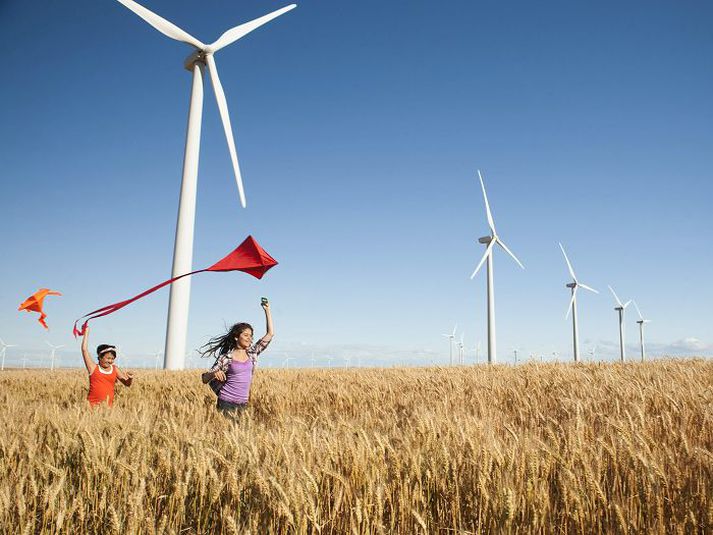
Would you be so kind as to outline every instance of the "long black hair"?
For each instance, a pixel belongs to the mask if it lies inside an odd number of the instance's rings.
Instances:
[[[226,354],[237,348],[237,343],[236,339],[246,330],[254,331],[251,325],[247,323],[235,323],[226,334],[212,338],[207,343],[203,345],[199,351],[201,357],[212,357],[216,358],[221,355]]]

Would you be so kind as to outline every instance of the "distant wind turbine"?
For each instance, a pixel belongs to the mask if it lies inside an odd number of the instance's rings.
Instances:
[[[652,320],[644,319],[637,304],[634,300],[633,303],[638,314],[640,319],[637,322],[640,328],[640,337],[641,357],[641,361],[644,362],[646,358],[644,336],[644,324],[652,322],[650,321]]]
[[[4,368],[6,353],[7,348],[16,347],[18,346],[15,344],[7,344],[3,341],[5,340],[0,339],[0,353],[2,357],[2,363],[0,369],[4,371]]]
[[[241,204],[245,208],[246,202],[227,103],[214,58],[215,53],[277,17],[295,8],[294,3],[246,23],[237,26],[225,32],[213,43],[205,44],[175,25],[132,0],[117,0],[123,5],[167,37],[190,45],[195,49],[184,62],[185,68],[194,74],[189,108],[182,181],[175,241],[172,277],[191,272],[192,261],[197,182],[203,102],[203,69],[207,66],[213,86],[237,184]],[[185,278],[171,285],[167,326],[164,367],[168,369],[181,369],[185,367],[185,352],[190,292],[190,278]]]
[[[457,324],[456,324],[453,329],[452,333],[448,334],[443,334],[441,335],[449,339],[449,360],[451,367],[453,363],[453,342],[457,328]]]
[[[493,250],[496,243],[506,252],[510,255],[521,268],[524,269],[523,265],[498,236],[496,231],[494,222],[489,205],[487,196],[481,172],[478,169],[478,174],[485,203],[487,219],[491,233],[489,236],[481,237],[478,241],[483,244],[487,244],[486,251],[470,278],[473,279],[478,272],[485,261],[487,260],[487,311],[488,333],[488,363],[493,364],[497,362],[495,319],[495,309],[493,275]]]
[[[578,326],[577,323],[577,303],[576,299],[578,287],[581,287],[587,290],[598,294],[598,291],[578,281],[564,248],[560,242],[559,246],[563,254],[567,264],[568,269],[573,280],[571,283],[566,284],[566,287],[571,288],[571,298],[565,318],[567,318],[571,311],[573,326],[573,347],[574,361],[579,362]]]
[[[287,353],[285,353],[286,358],[283,360],[282,365],[283,367],[288,368],[289,368],[289,361],[291,360],[295,360],[295,357],[289,357]]]
[[[622,303],[615,292],[610,285],[609,288],[616,301],[617,305],[614,309],[618,312],[619,324],[620,352],[620,359],[623,363],[626,359],[625,349],[624,324],[624,310],[628,307],[632,300],[627,301],[626,303]]]
[[[463,365],[464,363],[464,333],[461,333],[460,341],[458,343],[458,357],[459,365]]]
[[[51,363],[51,370],[54,370],[54,365],[56,350],[61,348],[65,346],[64,345],[60,345],[56,346],[47,341],[46,340],[46,344],[51,348],[51,357],[50,355]]]

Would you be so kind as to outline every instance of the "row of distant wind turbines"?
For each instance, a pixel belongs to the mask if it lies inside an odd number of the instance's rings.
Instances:
[[[497,360],[495,320],[495,304],[493,278],[493,251],[496,244],[512,257],[523,270],[524,266],[520,261],[498,236],[495,226],[483,180],[482,173],[477,170],[485,204],[487,220],[490,230],[490,235],[479,238],[478,242],[487,245],[486,251],[470,277],[471,281],[479,271],[485,262],[487,266],[487,328],[488,364],[495,364]],[[594,293],[600,292],[578,281],[571,263],[561,243],[558,244],[564,256],[572,281],[565,286],[571,290],[571,297],[565,318],[572,316],[573,357],[575,362],[580,362],[577,314],[577,291],[580,287]],[[614,310],[618,312],[620,357],[621,362],[626,361],[626,353],[624,341],[624,311],[633,302],[640,319],[637,322],[639,326],[641,359],[645,361],[646,355],[644,336],[644,325],[651,321],[642,316],[637,304],[631,300],[624,303],[620,300],[613,288],[608,286],[617,304]],[[450,364],[453,365],[453,341],[455,337],[456,327],[453,332],[442,336],[449,338],[449,346]],[[459,348],[459,359],[462,364],[463,356],[463,338],[461,337]]]

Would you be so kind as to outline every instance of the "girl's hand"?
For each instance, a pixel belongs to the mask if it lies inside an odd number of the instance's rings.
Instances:
[[[263,302],[262,304],[261,302],[261,307],[266,311],[264,312],[269,312],[270,308],[270,306],[269,302]]]
[[[133,380],[134,375],[133,374],[132,372],[126,372],[127,377],[129,381]]]
[[[214,379],[215,379],[221,382],[225,382],[227,378],[226,377],[225,372],[221,370],[217,370],[213,375]]]

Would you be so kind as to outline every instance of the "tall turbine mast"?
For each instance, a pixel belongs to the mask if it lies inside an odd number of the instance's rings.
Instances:
[[[566,287],[571,289],[571,298],[565,319],[568,317],[571,311],[573,324],[573,353],[575,362],[580,362],[579,352],[578,335],[577,312],[576,296],[578,287],[581,287],[595,293],[599,293],[598,291],[588,286],[578,282],[572,266],[568,258],[564,248],[560,242],[559,246],[563,254],[567,264],[569,272],[573,280],[571,283],[566,284]]]
[[[637,321],[637,324],[639,324],[640,334],[641,361],[644,362],[646,358],[645,348],[644,333],[644,325],[651,322],[651,320],[645,319],[642,315],[637,303],[634,301],[632,301],[639,316],[640,320]]]
[[[624,312],[631,302],[631,300],[627,301],[626,303],[622,303],[615,292],[611,286],[608,286],[615,299],[617,306],[613,309],[618,312],[619,322],[620,353],[620,359],[623,363],[626,359],[625,349],[624,322]]]
[[[488,333],[488,364],[495,364],[497,361],[496,340],[495,327],[495,306],[493,276],[493,250],[496,243],[506,252],[510,255],[521,268],[524,269],[523,265],[498,236],[490,208],[481,172],[477,170],[485,203],[487,219],[491,234],[487,236],[479,238],[478,242],[486,245],[486,251],[470,277],[472,280],[478,272],[485,261],[487,260],[487,311]]]
[[[203,71],[207,67],[212,83],[228,146],[241,204],[245,208],[246,202],[225,94],[218,73],[214,57],[215,53],[275,18],[293,9],[296,5],[292,4],[226,31],[213,44],[205,44],[170,22],[132,0],[117,0],[160,32],[168,37],[192,46],[194,50],[185,61],[185,68],[193,74],[183,166],[183,172],[176,230],[172,274],[172,278],[191,272],[192,262],[197,182],[203,102]],[[186,341],[190,292],[190,276],[171,284],[164,359],[164,369],[181,369],[185,367]]]

